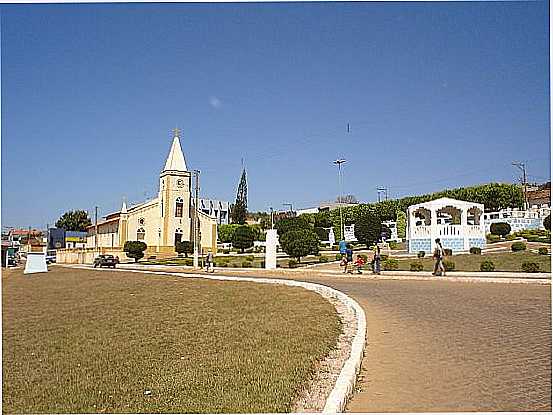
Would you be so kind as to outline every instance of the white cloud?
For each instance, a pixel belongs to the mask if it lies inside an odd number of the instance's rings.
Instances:
[[[217,109],[221,107],[222,103],[220,99],[214,96],[213,96],[209,98],[209,103],[213,108]]]

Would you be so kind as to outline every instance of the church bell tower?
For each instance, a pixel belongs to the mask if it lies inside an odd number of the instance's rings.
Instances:
[[[159,227],[160,245],[164,247],[173,247],[177,241],[191,241],[190,230],[191,226],[190,211],[190,202],[191,174],[187,169],[185,158],[180,145],[180,138],[181,134],[179,129],[175,128],[173,131],[173,139],[170,151],[165,164],[164,168],[160,174],[158,204],[160,215]]]

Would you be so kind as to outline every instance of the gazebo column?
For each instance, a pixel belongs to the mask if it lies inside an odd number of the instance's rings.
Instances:
[[[435,240],[438,236],[437,221],[437,209],[435,208],[430,208],[431,222],[430,234],[431,244],[431,253],[433,252],[436,246]]]
[[[461,229],[463,240],[463,250],[466,251],[469,249],[468,230],[468,210],[466,209],[461,209]]]

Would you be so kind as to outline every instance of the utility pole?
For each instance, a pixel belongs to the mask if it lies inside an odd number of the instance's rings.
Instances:
[[[340,197],[339,201],[340,221],[341,225],[340,229],[341,235],[340,240],[344,240],[344,235],[345,233],[343,219],[342,207],[343,197],[343,185],[342,172],[341,165],[347,161],[344,159],[338,159],[333,162],[333,163],[339,166],[338,167],[339,189]]]
[[[524,162],[512,162],[512,165],[520,169],[522,173],[522,181],[524,196],[524,210],[528,210],[527,184],[526,164]]]
[[[199,197],[199,180],[200,170],[194,170],[195,178],[195,197],[194,208],[193,221],[194,219],[193,228],[194,254],[193,264],[194,268],[199,268],[199,247],[198,238],[199,234],[198,229],[198,223],[199,217],[198,219]]]
[[[273,211],[273,209],[274,208],[270,207],[271,223],[271,229],[274,229]]]
[[[95,249],[99,248],[98,247],[98,223],[97,219],[98,215],[98,208],[99,207],[95,206],[95,239],[94,237]]]

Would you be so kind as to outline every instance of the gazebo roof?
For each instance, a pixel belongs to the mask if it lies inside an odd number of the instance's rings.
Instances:
[[[438,209],[447,206],[452,206],[460,208],[465,208],[478,207],[482,211],[484,211],[484,205],[479,203],[463,201],[445,197],[440,198],[436,199],[430,201],[409,206],[408,211],[422,207],[429,209]]]

